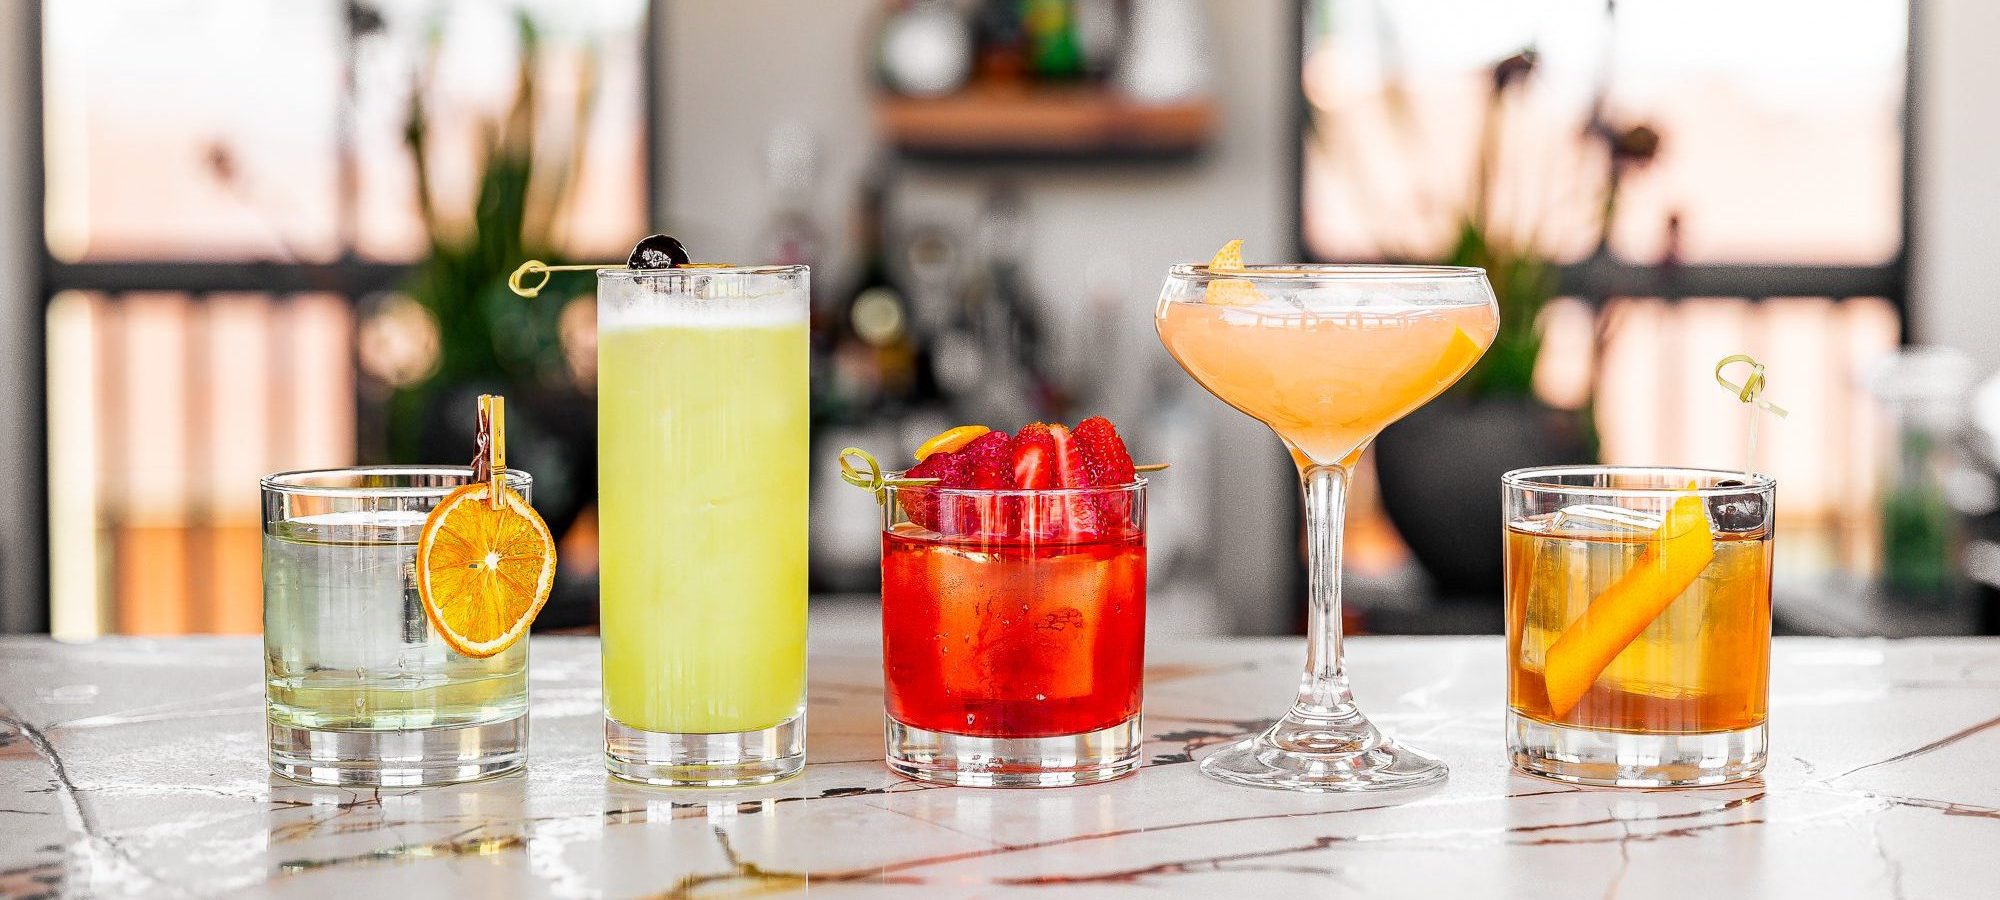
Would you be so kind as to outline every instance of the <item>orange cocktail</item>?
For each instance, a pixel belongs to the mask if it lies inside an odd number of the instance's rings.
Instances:
[[[1225,748],[1201,761],[1205,774],[1239,785],[1306,791],[1372,790],[1423,785],[1446,777],[1442,761],[1384,736],[1354,705],[1341,662],[1339,581],[1345,493],[1360,453],[1381,430],[1446,390],[1472,367],[1495,338],[1499,326],[1498,307],[1481,269],[1415,266],[1244,266],[1234,241],[1207,266],[1174,266],[1156,309],[1156,328],[1165,347],[1196,381],[1223,401],[1271,427],[1293,453],[1304,492],[1310,603],[1307,669],[1291,711],[1263,733]]]
[[[1288,302],[1267,300],[1253,305],[1175,304],[1162,310],[1157,325],[1163,344],[1196,381],[1229,404],[1267,424],[1294,449],[1318,464],[1334,464],[1356,453],[1387,425],[1428,402],[1469,370],[1494,338],[1498,324],[1496,311],[1487,306],[1430,307],[1410,305],[1300,308]]]

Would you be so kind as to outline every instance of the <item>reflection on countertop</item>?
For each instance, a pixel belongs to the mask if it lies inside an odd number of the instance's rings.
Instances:
[[[1130,779],[1094,787],[1016,792],[930,787],[896,779],[881,766],[879,654],[864,629],[828,628],[814,638],[809,768],[801,778],[756,790],[656,791],[609,781],[602,771],[596,641],[582,637],[535,637],[532,656],[533,759],[526,774],[446,789],[335,790],[292,785],[265,772],[258,642],[247,638],[115,639],[73,646],[36,639],[0,639],[0,895],[343,895],[700,896],[793,888],[987,896],[1056,885],[1241,894],[1339,890],[1383,896],[1973,896],[1992,889],[1977,867],[2000,827],[2000,640],[1780,639],[1774,652],[1772,765],[1759,782],[1687,791],[1586,790],[1511,774],[1502,755],[1501,644],[1497,638],[1361,638],[1350,642],[1349,666],[1377,722],[1448,760],[1454,771],[1444,787],[1408,795],[1349,798],[1258,792],[1204,780],[1189,762],[1277,713],[1296,683],[1302,641],[1282,639],[1155,643],[1147,675],[1148,767]]]

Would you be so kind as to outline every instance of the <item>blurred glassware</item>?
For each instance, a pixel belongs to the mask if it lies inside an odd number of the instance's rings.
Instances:
[[[1125,22],[1120,0],[1073,0],[1073,21],[1078,43],[1082,53],[1085,76],[1094,79],[1101,78],[1111,70],[1123,46],[1125,37]]]
[[[1018,0],[983,0],[973,17],[977,46],[976,79],[982,83],[1009,84],[1021,82],[1026,78],[1028,66],[1025,31]]]
[[[1208,39],[1213,35],[1201,4],[1193,0],[1133,0],[1124,56],[1114,77],[1120,89],[1134,99],[1155,104],[1191,99],[1205,92],[1213,76]]]
[[[813,213],[814,190],[821,172],[821,144],[818,134],[802,122],[785,122],[772,127],[765,139],[765,179],[769,198],[761,241],[763,257],[778,265],[819,265],[825,235]]]
[[[895,231],[889,221],[890,172],[880,169],[865,179],[856,210],[855,234],[859,249],[855,278],[816,324],[812,467],[815,496],[812,524],[815,543],[810,557],[816,589],[854,591],[869,589],[880,574],[876,565],[876,530],[834,478],[837,451],[848,446],[911,446],[955,423],[950,420],[951,398],[935,372],[927,317],[917,314],[904,272],[892,264]]]
[[[971,24],[949,0],[914,0],[889,13],[883,23],[876,47],[876,66],[881,83],[890,90],[911,97],[938,97],[953,93],[964,85],[973,72],[975,53]]]
[[[976,279],[965,296],[965,315],[980,340],[978,393],[966,399],[969,414],[1009,422],[1065,419],[1070,405],[1067,391],[1050,364],[1042,322],[1043,308],[1028,287],[1027,263],[1030,234],[1024,196],[1017,183],[997,180],[988,191],[977,232],[976,243],[982,256]]]
[[[1937,605],[1956,599],[1964,586],[1959,564],[1963,544],[1962,512],[1976,512],[1982,493],[1991,506],[1991,490],[1981,491],[1976,485],[1991,485],[1969,469],[1959,448],[1970,423],[1968,402],[1974,379],[1974,364],[1964,353],[1944,347],[1908,347],[1880,361],[1867,376],[1868,387],[1882,405],[1886,426],[1879,512],[1881,517],[1882,587],[1891,597]]]

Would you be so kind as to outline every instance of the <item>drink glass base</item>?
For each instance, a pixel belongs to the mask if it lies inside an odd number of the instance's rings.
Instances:
[[[1595,786],[1654,788],[1718,785],[1753,778],[1761,772],[1766,762],[1766,724],[1740,730],[1702,733],[1658,734],[1627,733],[1548,724],[1509,710],[1508,717],[1509,750],[1513,766],[1525,773],[1570,783]]]
[[[1060,787],[1104,782],[1133,773],[1141,764],[1142,735],[1139,714],[1105,729],[1077,734],[1042,737],[998,738],[954,734],[918,728],[885,716],[886,764],[895,773],[921,782],[970,787]]]
[[[1392,741],[1350,706],[1348,715],[1335,719],[1308,718],[1294,711],[1261,734],[1227,746],[1202,760],[1199,768],[1206,775],[1231,784],[1268,789],[1321,793],[1377,791],[1415,788],[1443,781],[1449,773],[1444,763],[1432,755]]]
[[[768,784],[798,774],[805,765],[805,721],[803,712],[767,729],[726,733],[673,733],[651,732],[629,727],[607,716],[605,720],[606,766],[611,775],[624,780],[656,786],[693,787],[736,787]]]
[[[318,730],[267,722],[271,771],[290,780],[314,785],[396,787],[452,784],[500,776],[520,770],[526,765],[529,717],[524,713],[507,720],[470,725],[398,730]]]

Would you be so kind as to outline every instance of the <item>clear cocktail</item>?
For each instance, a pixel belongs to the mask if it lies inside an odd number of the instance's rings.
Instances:
[[[785,777],[803,766],[807,560],[808,394],[807,271],[802,267],[605,270],[599,276],[598,394],[599,422],[600,594],[608,766],[619,777],[661,784],[748,784]]]
[[[263,582],[267,717],[272,768],[285,777],[322,784],[411,785],[461,781],[514,771],[526,761],[528,641],[480,659],[455,652],[430,626],[418,594],[414,561],[418,539],[430,509],[472,477],[464,467],[383,467],[284,473],[264,478]],[[511,473],[510,485],[525,498],[531,485],[525,473]]]
[[[1232,244],[1211,266],[1174,266],[1156,308],[1156,326],[1163,344],[1190,375],[1218,398],[1271,427],[1293,453],[1305,494],[1310,605],[1307,671],[1292,709],[1266,732],[1223,749],[1202,761],[1203,772],[1226,781],[1252,786],[1313,791],[1360,790],[1414,786],[1445,777],[1445,766],[1435,758],[1392,741],[1370,723],[1353,702],[1341,661],[1339,594],[1341,539],[1346,487],[1362,450],[1382,429],[1444,391],[1476,363],[1499,329],[1497,307],[1481,269],[1411,266],[1242,266]]]

